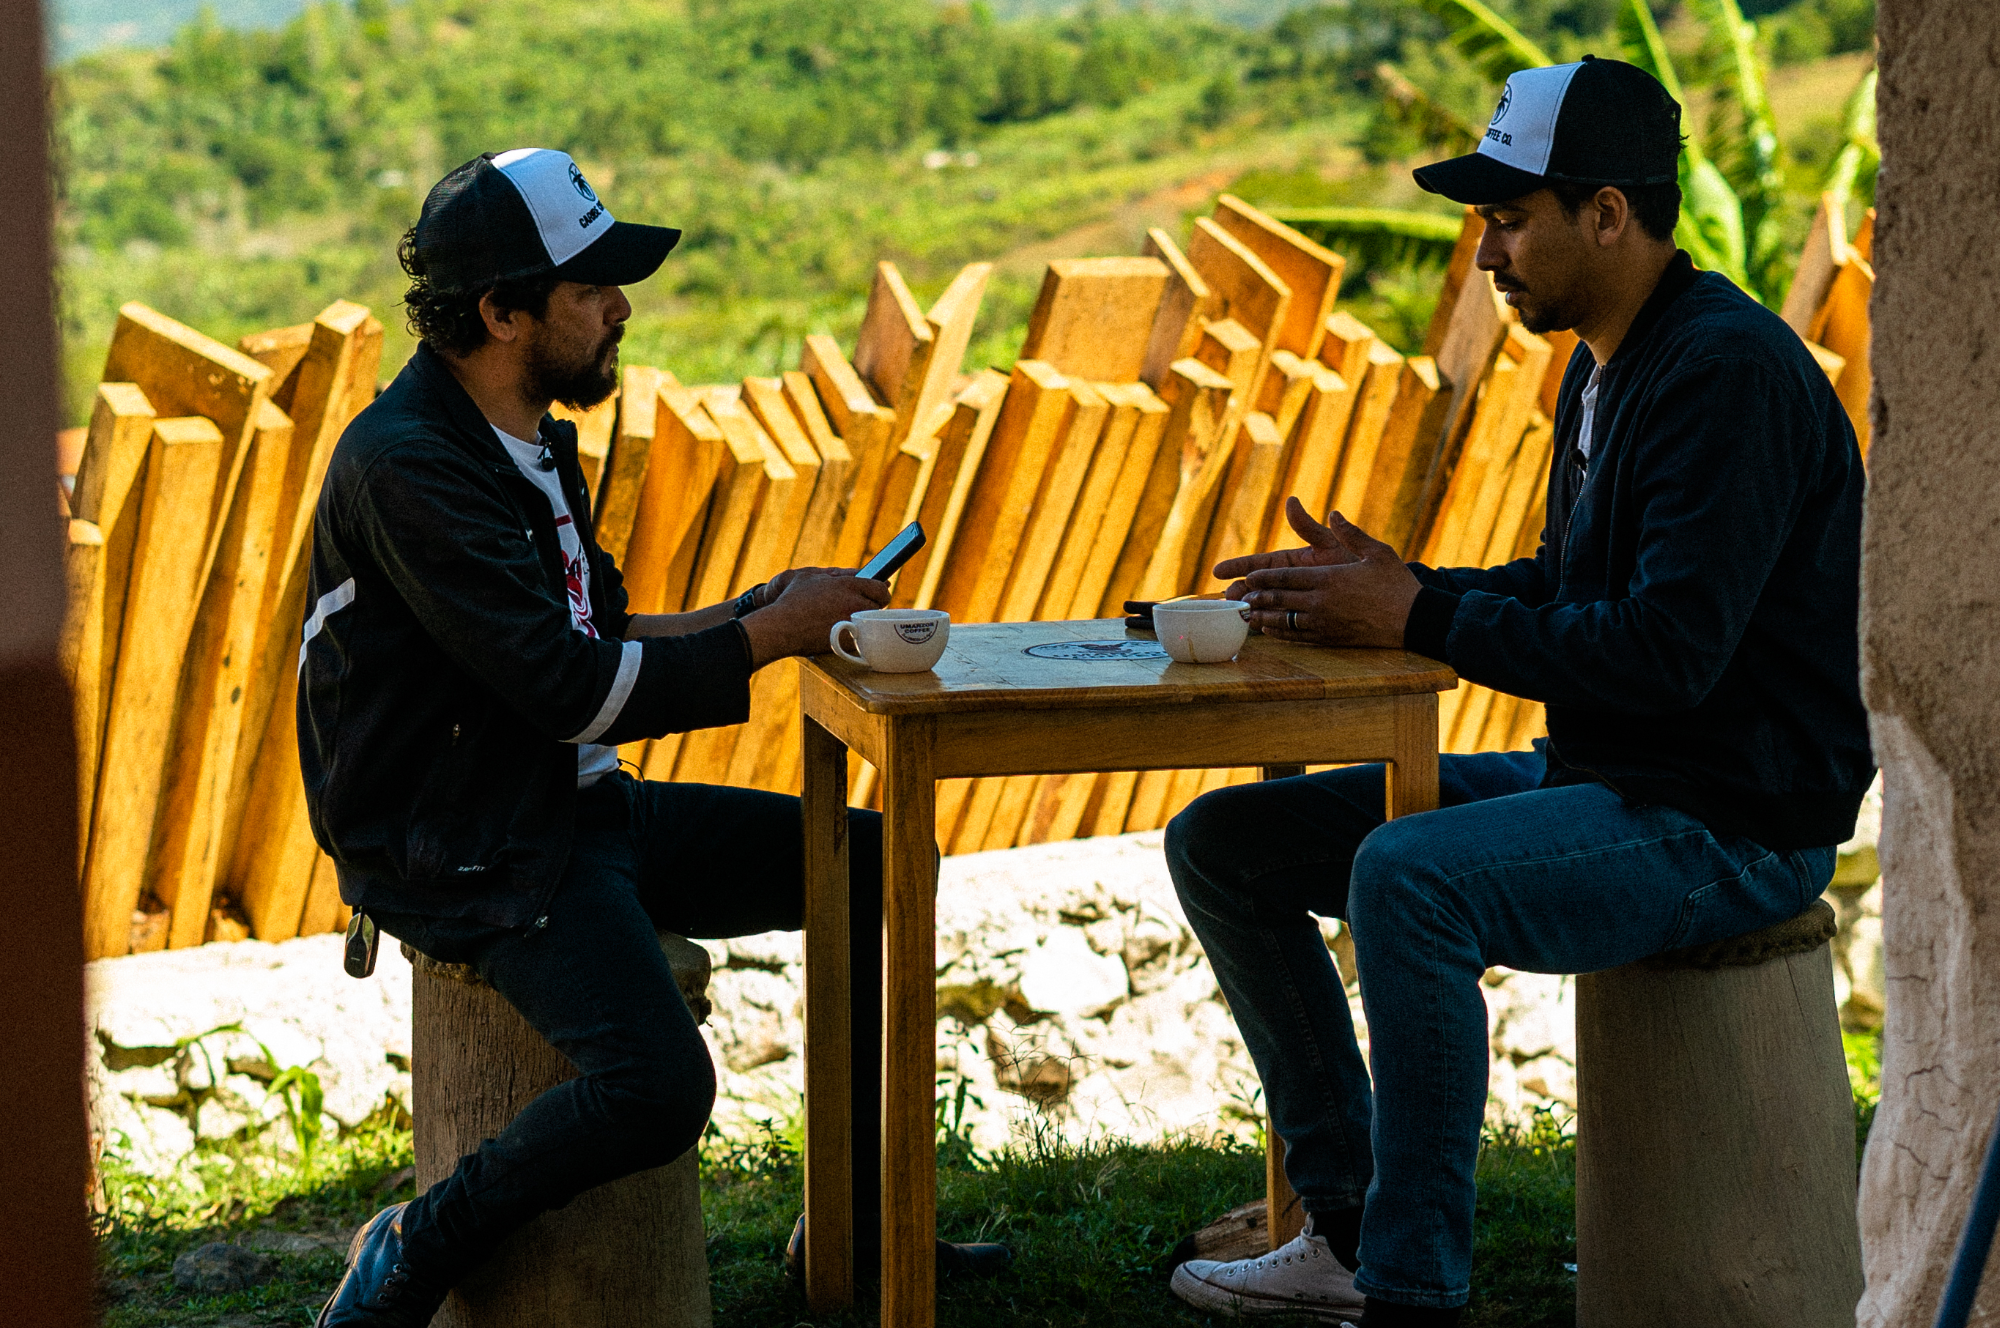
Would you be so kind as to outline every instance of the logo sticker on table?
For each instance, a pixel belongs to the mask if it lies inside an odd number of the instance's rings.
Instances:
[[[1156,642],[1129,639],[1104,641],[1060,641],[1028,647],[1023,653],[1039,658],[1071,661],[1152,660],[1169,658],[1168,652]]]

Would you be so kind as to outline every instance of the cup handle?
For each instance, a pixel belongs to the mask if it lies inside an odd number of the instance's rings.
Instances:
[[[841,637],[844,629],[853,636],[853,625],[851,621],[844,620],[833,625],[829,634],[830,648],[842,658],[863,667],[868,667],[868,662],[858,651],[858,634],[855,638],[856,651],[851,652],[842,645]]]

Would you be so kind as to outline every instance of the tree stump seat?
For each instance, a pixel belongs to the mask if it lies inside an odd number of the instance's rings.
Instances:
[[[712,1319],[697,1157],[692,1149],[671,1163],[586,1192],[562,1209],[545,1213],[509,1239],[449,1296],[433,1323],[441,1328],[711,1328]],[[446,1177],[462,1156],[501,1130],[533,1097],[576,1074],[572,1066],[468,966],[439,963],[404,946],[413,966],[413,1085],[417,1181],[424,1188]],[[684,997],[699,1022],[709,1015],[710,958],[702,946],[663,932],[658,937]]]
[[[1851,1322],[1862,1288],[1856,1194],[1854,1114],[1838,1020],[1829,943],[1835,932],[1835,913],[1822,899],[1789,922],[1726,940],[1660,954],[1625,967],[1579,977],[1577,995],[1578,1116],[1576,1203],[1578,1328],[1819,1328]]]

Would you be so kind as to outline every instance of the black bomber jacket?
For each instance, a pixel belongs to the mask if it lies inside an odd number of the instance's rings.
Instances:
[[[316,509],[297,697],[299,755],[313,834],[337,865],[342,897],[350,906],[519,926],[537,918],[568,860],[577,791],[577,742],[613,744],[745,720],[751,664],[745,636],[735,622],[690,635],[625,642],[627,596],[613,559],[597,547],[572,424],[545,417],[542,424],[590,566],[593,639],[572,627],[553,507],[519,470],[478,408],[434,351],[422,346],[390,386],[348,426],[334,451]]]
[[[1589,457],[1578,448],[1584,392],[1594,361],[1587,346],[1577,346],[1560,387],[1543,542],[1535,555],[1494,568],[1414,569],[1423,585],[1405,629],[1407,647],[1447,662],[1469,681],[1547,704],[1548,785],[1601,781],[1630,801],[1679,807],[1719,833],[1741,834],[1775,850],[1834,845],[1849,838],[1874,769],[1859,681],[1858,608],[1863,469],[1854,433],[1825,373],[1787,325],[1717,273],[1696,271],[1684,253],[1675,258],[1602,373]]]

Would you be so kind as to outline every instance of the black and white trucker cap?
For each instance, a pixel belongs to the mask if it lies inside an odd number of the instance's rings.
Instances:
[[[498,282],[548,274],[592,285],[626,285],[641,281],[655,272],[681,236],[680,230],[616,221],[569,154],[549,149],[527,148],[484,154],[449,173],[428,192],[416,227],[414,259],[433,287],[445,294],[486,289]]]
[[[1511,75],[1477,151],[1417,169],[1414,178],[1423,189],[1472,206],[1495,204],[1525,196],[1555,181],[1628,187],[1674,181],[1678,173],[1681,109],[1656,78],[1633,64],[1586,55],[1577,63],[1523,70]]]

